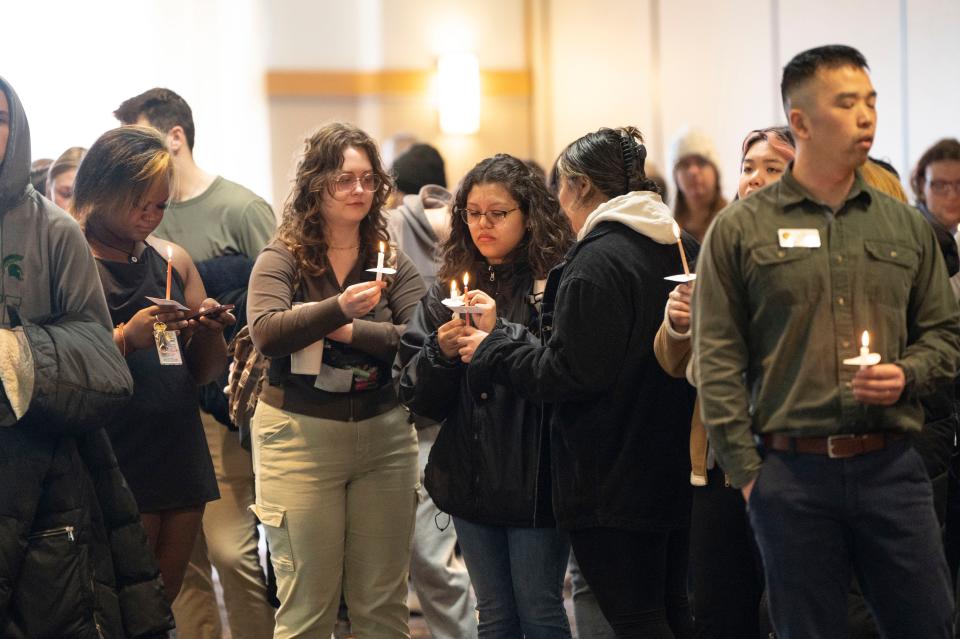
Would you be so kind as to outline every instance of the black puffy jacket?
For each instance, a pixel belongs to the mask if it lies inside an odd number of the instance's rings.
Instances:
[[[402,402],[414,413],[443,423],[431,452],[425,472],[425,486],[436,504],[444,512],[481,524],[515,527],[555,526],[550,503],[549,465],[547,432],[541,423],[541,403],[522,399],[504,386],[495,386],[492,392],[474,393],[467,382],[464,363],[444,358],[437,341],[437,328],[451,319],[451,311],[440,302],[450,290],[437,281],[421,301],[401,340],[398,359],[401,368],[399,396]],[[497,303],[498,327],[512,340],[534,344],[538,343],[539,314],[529,298],[533,290],[533,281],[529,268],[510,264],[491,266],[484,263],[476,265],[471,275],[479,288],[493,297]]]
[[[0,326],[3,336],[4,373],[15,371],[20,375],[15,396],[8,396],[7,378],[0,388],[0,639],[126,638],[163,636],[174,625],[154,557],[147,544],[134,499],[119,470],[103,425],[125,406],[132,392],[132,376],[111,337],[109,316],[93,258],[77,223],[29,186],[29,129],[18,98],[2,77],[0,86],[10,105],[10,134],[0,172]]]

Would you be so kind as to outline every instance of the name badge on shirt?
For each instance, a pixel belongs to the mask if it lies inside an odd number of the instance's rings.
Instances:
[[[821,239],[818,229],[788,228],[780,228],[778,232],[779,246],[783,248],[817,248],[821,247]]]

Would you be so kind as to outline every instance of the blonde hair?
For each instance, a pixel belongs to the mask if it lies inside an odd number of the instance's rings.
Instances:
[[[173,172],[173,160],[159,132],[154,127],[124,126],[105,132],[91,147],[78,169],[74,187],[74,200],[72,212],[85,228],[90,222],[99,223],[113,216],[122,215],[141,200],[150,189],[161,179],[171,179]]]
[[[907,203],[907,196],[897,176],[869,158],[861,168],[861,176],[868,185],[904,203]]]

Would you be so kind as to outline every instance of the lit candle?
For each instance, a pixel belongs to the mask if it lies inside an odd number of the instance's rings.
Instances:
[[[469,289],[468,285],[469,279],[469,273],[465,272],[462,279],[464,287],[464,303],[466,306],[467,302],[466,296]],[[470,318],[469,314],[464,314],[465,323],[468,327],[470,324]]]
[[[377,268],[376,281],[380,281],[382,280],[384,260],[384,244],[381,240],[379,243],[379,250],[377,264]]]
[[[862,335],[861,340],[860,358],[867,358],[870,354],[869,346],[870,340],[869,332],[865,330]],[[865,364],[861,364],[860,368],[861,370],[867,367]]]
[[[684,270],[684,274],[689,276],[690,273],[681,238],[681,232],[680,228],[676,222],[673,222],[673,232],[676,238]]]
[[[167,262],[166,285],[166,292],[165,299],[171,299],[172,271],[172,255],[173,253],[172,248],[169,244],[166,249],[168,264]]]
[[[450,293],[450,299],[455,300],[458,295],[458,290],[456,280],[452,278],[451,282]]]

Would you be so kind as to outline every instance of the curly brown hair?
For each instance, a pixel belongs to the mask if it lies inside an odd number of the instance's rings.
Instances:
[[[926,170],[929,165],[936,162],[949,160],[960,161],[960,142],[955,138],[944,138],[937,142],[923,153],[917,163],[911,175],[910,183],[918,202],[926,204],[925,200],[924,189],[926,185]]]
[[[304,154],[298,164],[293,188],[284,205],[282,219],[276,236],[293,254],[301,271],[309,276],[321,276],[329,266],[326,254],[328,246],[325,231],[326,224],[322,212],[323,192],[332,193],[332,178],[343,165],[345,149],[350,148],[365,152],[380,185],[374,193],[370,210],[360,223],[359,236],[359,259],[362,264],[374,266],[379,240],[389,245],[386,223],[382,210],[394,187],[392,178],[384,169],[376,143],[368,134],[352,124],[336,122],[322,127],[305,140]]]
[[[451,234],[442,246],[442,265],[438,274],[440,281],[455,278],[465,271],[470,271],[476,262],[485,260],[473,242],[467,225],[461,215],[473,187],[482,184],[497,184],[506,189],[517,203],[524,218],[526,230],[523,238],[507,260],[512,262],[523,260],[529,265],[536,280],[545,278],[550,269],[561,261],[574,240],[574,234],[569,221],[560,209],[557,199],[548,189],[542,177],[521,160],[506,154],[498,154],[480,162],[468,172],[460,184],[451,209]]]

